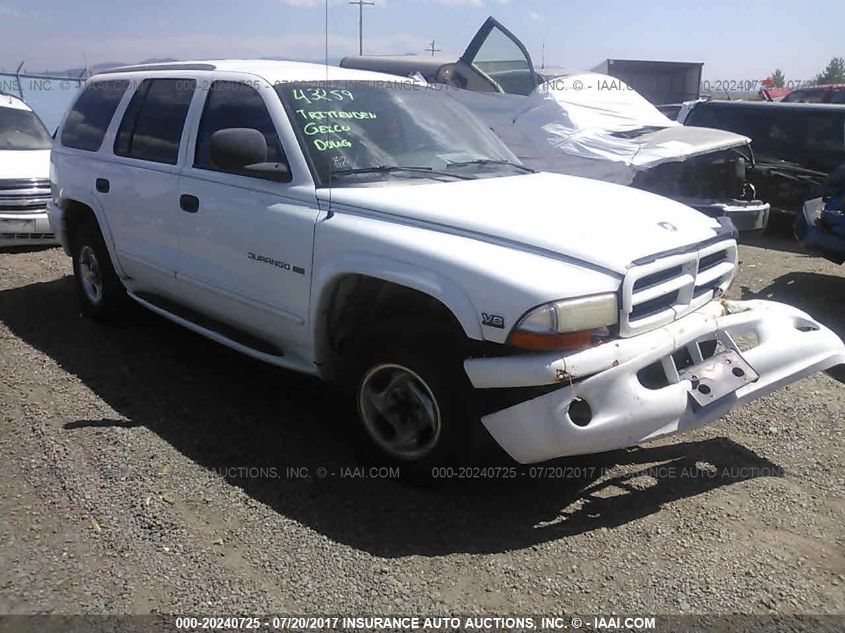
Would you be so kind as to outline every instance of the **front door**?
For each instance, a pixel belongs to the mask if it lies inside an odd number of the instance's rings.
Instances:
[[[181,250],[177,276],[183,289],[183,301],[209,315],[287,350],[286,342],[301,339],[308,312],[314,232],[318,209],[313,182],[308,174],[292,173],[287,182],[278,182],[246,170],[228,170],[214,164],[210,153],[211,137],[216,131],[232,128],[253,128],[263,133],[267,144],[267,162],[287,163],[277,124],[285,114],[278,96],[269,85],[220,80],[210,85],[193,144],[179,183],[180,196],[186,204],[181,214],[180,240]]]
[[[491,16],[481,27],[460,59],[460,65],[477,73],[487,81],[496,91],[510,94],[527,96],[533,92],[541,82],[535,71],[530,55],[521,41]]]

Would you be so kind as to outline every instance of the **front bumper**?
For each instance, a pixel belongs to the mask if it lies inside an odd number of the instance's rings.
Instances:
[[[740,302],[716,301],[658,330],[562,356],[558,353],[471,359],[465,361],[465,370],[475,388],[509,388],[560,384],[561,388],[481,418],[484,425],[505,451],[519,463],[532,463],[560,457],[601,452],[630,446],[664,435],[684,431],[715,421],[734,408],[815,372],[845,364],[845,346],[836,334],[799,310],[784,304],[757,300]],[[702,361],[700,343],[715,340],[736,353],[755,370],[760,377],[701,407],[691,398],[692,380],[680,377],[672,355],[686,350],[694,362]],[[647,388],[637,374],[656,363],[661,364],[667,378],[666,387]],[[588,403],[592,415],[588,423],[576,424],[570,416],[570,404],[575,400]],[[742,352],[736,342],[753,334],[758,344]]]
[[[49,224],[47,211],[39,213],[0,213],[0,247],[17,246],[50,245],[59,243]]]
[[[717,200],[709,200],[689,199],[682,202],[711,217],[727,217],[732,220],[738,231],[748,231],[765,229],[768,223],[770,212],[770,205],[759,200],[746,201],[738,200],[723,201]]]

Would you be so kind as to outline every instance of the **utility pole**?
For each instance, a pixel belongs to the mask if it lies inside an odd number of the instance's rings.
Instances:
[[[359,6],[359,55],[363,55],[363,8],[365,5],[370,6],[375,6],[375,1],[359,0],[353,0],[348,3],[350,4]]]
[[[431,52],[431,56],[434,57],[436,52],[442,52],[442,49],[439,49],[435,48],[435,40],[432,40],[432,41],[429,48],[425,49],[427,51]]]

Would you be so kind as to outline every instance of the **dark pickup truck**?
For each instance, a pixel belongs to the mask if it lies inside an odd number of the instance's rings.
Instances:
[[[734,132],[751,138],[755,164],[749,170],[749,179],[756,189],[758,196],[770,203],[773,208],[795,214],[800,213],[804,202],[814,189],[822,185],[828,175],[845,162],[845,105],[824,104],[753,102],[747,101],[700,101],[687,105],[678,117],[685,125],[714,128]]]

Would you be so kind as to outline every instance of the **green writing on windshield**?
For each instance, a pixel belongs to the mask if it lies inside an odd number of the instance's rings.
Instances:
[[[332,102],[333,101],[353,101],[355,97],[351,91],[343,89],[336,89],[328,90],[320,88],[312,88],[308,89],[294,89],[291,94],[294,100],[299,101],[303,101],[310,104],[315,102],[324,101]]]
[[[296,111],[299,116],[307,120],[315,120],[320,121],[329,119],[364,120],[371,120],[379,118],[375,113],[371,112],[341,111],[331,110],[333,111],[311,111],[300,109]]]

